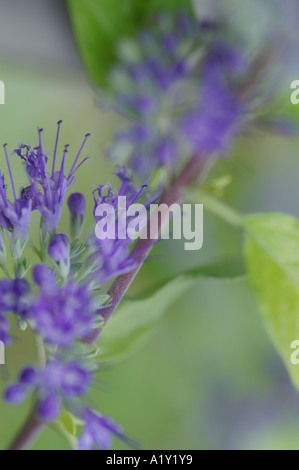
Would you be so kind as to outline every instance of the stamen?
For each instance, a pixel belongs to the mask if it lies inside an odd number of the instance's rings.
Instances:
[[[54,208],[53,205],[52,193],[51,192],[50,180],[46,164],[45,165],[45,161],[43,161],[44,165],[45,178],[46,184],[46,188],[45,195],[46,203],[48,203],[49,208],[52,209]]]
[[[75,182],[75,177],[72,177],[71,180],[68,180],[67,189],[69,189]]]
[[[62,160],[60,172],[60,175],[64,175],[65,163],[66,155],[68,151],[69,145],[67,145],[69,144],[65,145],[64,154]]]
[[[57,132],[55,146],[53,157],[52,175],[52,179],[53,178],[55,171],[55,167],[56,159],[58,144],[59,137],[60,127],[62,123],[62,120],[60,120],[59,122],[58,120],[57,127],[58,125]]]
[[[7,206],[7,201],[5,195],[4,189],[3,188],[1,184],[0,186],[0,194],[2,198],[3,202],[5,206],[6,208]],[[2,174],[1,177],[2,179]]]
[[[38,129],[39,137],[39,147],[42,154],[42,155],[44,154],[43,149],[42,139],[42,135],[43,129]]]
[[[69,180],[69,179],[73,177],[73,176],[77,171],[89,158],[89,156],[88,156],[86,157],[85,157],[81,163],[71,172],[73,173],[70,173],[68,177],[68,182]]]
[[[145,189],[149,187],[148,186],[147,184],[144,184],[136,194],[133,198],[130,204],[132,205],[133,204],[138,200],[141,195],[145,190]]]
[[[86,134],[86,135],[80,149],[78,154],[73,164],[68,177],[67,179],[68,179],[74,174],[74,170],[78,161],[85,144],[87,140],[90,135],[91,134]]]
[[[7,164],[9,173],[12,186],[13,193],[15,202],[17,201],[17,199],[15,187],[13,179],[12,174],[11,168],[7,151],[7,144],[4,144],[4,150]]]
[[[61,187],[64,176],[65,162],[66,156],[69,146],[70,145],[66,145],[65,147],[63,156],[60,171],[58,187],[60,188],[60,194],[62,190],[62,188]],[[61,198],[61,193],[60,196]]]
[[[38,129],[39,137],[39,146],[44,169],[44,175],[46,183],[46,187],[45,196],[46,203],[51,209],[52,203],[52,198],[50,184],[48,171],[47,169],[46,158],[44,155],[44,150],[42,140],[42,135],[43,129]]]

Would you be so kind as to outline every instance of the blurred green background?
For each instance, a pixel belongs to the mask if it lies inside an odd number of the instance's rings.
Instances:
[[[150,342],[135,356],[121,363],[99,371],[98,386],[94,387],[90,400],[102,413],[111,416],[124,426],[126,432],[148,449],[299,449],[299,397],[291,385],[285,369],[265,332],[254,300],[245,279],[232,282],[204,281],[173,305],[159,325]],[[8,142],[11,152],[21,140],[31,145],[37,144],[37,125],[44,128],[45,148],[51,151],[54,145],[57,120],[63,119],[60,147],[61,152],[65,143],[70,143],[69,159],[77,151],[86,132],[93,134],[85,148],[91,157],[78,176],[74,189],[89,195],[89,210],[92,206],[91,190],[93,184],[114,183],[113,168],[105,158],[105,149],[114,131],[121,123],[120,118],[112,113],[99,110],[96,104],[96,97],[86,77],[76,61],[71,64],[39,59],[23,60],[12,53],[1,50],[0,79],[6,83],[6,104],[0,107],[0,144]],[[245,213],[261,211],[282,211],[299,216],[298,200],[299,196],[299,141],[258,134],[237,144],[232,158],[219,162],[213,173],[233,175],[233,182],[226,193],[226,200]],[[173,273],[213,261],[223,255],[238,255],[242,249],[242,236],[205,212],[204,247],[200,252],[185,253],[181,241],[160,242],[142,270],[133,288],[133,293],[151,285]],[[15,328],[16,343],[7,350],[7,366],[0,366],[0,393],[8,380],[13,380],[21,367],[37,361],[34,341],[29,332],[20,334]],[[12,407],[0,403],[0,449],[6,448],[25,418],[30,406],[29,400],[24,406]],[[48,429],[36,442],[34,449],[65,449],[69,446],[54,430]],[[27,184],[19,162],[15,157],[12,164],[17,183],[21,186]],[[61,231],[68,231],[68,215],[66,210],[61,225]],[[2,153],[0,168],[8,175]],[[125,448],[121,442],[115,442],[115,449]],[[285,85],[287,105],[289,83]]]

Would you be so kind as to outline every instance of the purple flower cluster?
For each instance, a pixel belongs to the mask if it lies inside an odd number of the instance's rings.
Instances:
[[[42,227],[43,233],[52,235],[56,232],[61,215],[64,201],[68,191],[75,181],[75,174],[88,157],[84,158],[80,163],[78,163],[84,146],[89,135],[87,134],[68,174],[65,170],[66,157],[69,146],[66,146],[63,155],[60,168],[56,171],[56,161],[61,120],[58,124],[57,134],[53,157],[52,168],[48,169],[48,156],[44,151],[42,140],[42,128],[39,132],[39,146],[34,148],[24,144],[20,145],[13,153],[19,156],[24,163],[25,169],[29,183],[29,186],[22,190],[20,199],[16,199],[16,194],[12,177],[11,177],[15,200],[16,209],[19,210],[18,214],[22,214],[23,208],[27,209],[23,216],[24,220],[22,227],[26,234],[30,220],[29,215],[32,209],[40,212],[42,216]],[[1,193],[2,199],[6,196],[3,190]],[[11,174],[9,162],[8,163],[10,174]]]
[[[230,43],[218,38],[218,28],[206,23],[201,24],[183,12],[175,14],[160,15],[154,18],[155,26],[152,30],[141,33],[137,44],[125,43],[120,46],[122,64],[112,71],[111,81],[116,91],[117,108],[135,122],[129,128],[117,134],[113,143],[108,152],[112,159],[128,159],[132,168],[143,175],[150,176],[153,170],[160,166],[174,168],[180,155],[192,154],[221,154],[226,151],[244,124],[249,111],[239,96],[239,85],[248,70],[248,64],[241,51]]]
[[[59,121],[52,164],[49,170],[49,155],[43,151],[42,130],[39,130],[39,146],[35,148],[22,144],[13,153],[23,160],[29,185],[17,196],[6,146],[5,152],[15,203],[9,202],[3,176],[0,172],[0,266],[9,278],[0,281],[0,340],[7,345],[12,342],[8,315],[13,314],[19,317],[20,326],[27,323],[51,353],[50,358],[44,368],[25,368],[16,383],[7,388],[5,398],[10,404],[22,403],[33,390],[36,398],[38,416],[43,421],[54,421],[60,416],[62,406],[87,422],[79,446],[81,448],[109,448],[113,435],[121,436],[121,430],[107,418],[101,418],[79,400],[88,393],[93,377],[94,364],[86,367],[86,359],[91,353],[84,340],[99,325],[101,309],[107,300],[107,295],[100,295],[99,289],[104,282],[131,269],[135,263],[130,253],[131,239],[94,241],[90,235],[84,242],[80,240],[84,223],[86,204],[85,197],[79,193],[70,194],[68,201],[71,223],[71,237],[57,231],[66,194],[75,180],[74,174],[87,158],[78,163],[88,135],[86,136],[69,172],[65,172],[67,147],[65,149],[59,171],[55,171],[60,125]],[[137,191],[128,172],[123,167],[118,174],[121,183],[119,191],[114,193],[109,185],[100,186],[93,194],[96,205],[108,202],[116,207],[120,196],[127,196],[128,204],[136,202],[144,188]],[[39,248],[31,241],[29,245],[41,261],[32,268],[32,286],[25,278],[30,268],[24,253],[27,243],[29,225],[33,209],[39,211],[42,217]],[[6,250],[5,233],[9,241],[13,260],[15,280],[6,265]]]
[[[0,173],[0,227],[9,233],[12,233],[13,239],[16,243],[17,240],[21,245],[25,242],[27,235],[32,209],[32,200],[23,198],[17,198],[13,184],[14,199],[13,203],[8,200],[4,176]],[[8,161],[7,151],[5,145],[5,153]],[[9,172],[11,173],[9,165]]]
[[[79,440],[78,446],[78,450],[92,450],[96,449],[103,450],[107,450],[111,447],[114,435],[120,438],[123,438],[123,431],[121,427],[115,423],[109,418],[101,416],[89,409],[85,409],[82,413],[82,418],[84,419],[85,425],[84,430]]]
[[[51,422],[56,420],[59,416],[63,405],[70,406],[71,409],[76,409],[78,417],[84,422],[84,430],[78,442],[78,450],[91,450],[96,449],[107,450],[112,446],[113,435],[123,439],[123,432],[121,427],[116,424],[109,418],[100,416],[95,412],[81,404],[81,399],[88,391],[93,379],[91,372],[79,362],[66,362],[57,358],[49,361],[43,369],[31,368],[33,367],[26,368],[22,371],[17,382],[6,389],[4,400],[11,404],[20,404],[26,399],[30,392],[34,391],[37,396],[38,402],[37,412],[39,419],[45,422]]]
[[[7,318],[2,314],[0,316],[0,341],[2,341],[5,345],[9,345],[11,342],[11,338],[10,333],[9,335],[11,325]]]
[[[248,65],[243,56],[231,46],[216,41],[210,48],[202,64],[200,85],[199,86],[196,107],[190,110],[182,120],[182,129],[190,144],[194,153],[202,153],[212,155],[226,152],[230,146],[233,139],[243,129],[248,110],[242,102],[232,85],[233,80],[237,77],[241,77],[248,68]]]
[[[77,362],[66,362],[56,359],[48,363],[44,369],[25,368],[22,372],[17,383],[7,388],[5,395],[6,401],[12,404],[18,404],[23,402],[31,391],[34,389],[38,397],[38,414],[41,420],[46,421],[53,421],[59,417],[61,406],[63,400],[70,401],[74,400],[86,394],[92,381],[92,377],[89,371]]]
[[[56,281],[51,270],[47,267],[42,265],[37,265],[34,269],[34,278],[38,284],[40,289],[39,295],[33,302],[31,308],[30,318],[34,323],[35,329],[48,345],[65,349],[71,347],[76,339],[84,339],[91,331],[97,317],[97,309],[93,301],[90,287],[85,284],[81,285],[73,281],[69,281],[64,286],[59,286]]]
[[[6,344],[10,344],[11,338],[9,334],[10,328],[10,323],[5,315],[13,313],[22,317],[27,318],[30,310],[31,300],[31,292],[30,287],[26,280],[22,279],[8,280],[0,280],[0,340]]]
[[[30,287],[27,281],[23,279],[17,279],[13,280],[4,280],[0,281],[0,313],[15,313],[23,317],[27,316],[30,305],[29,299],[30,293]]]
[[[96,215],[96,209],[103,204],[110,204],[115,210],[116,218],[114,222],[115,226],[114,232],[117,236],[113,239],[95,240],[93,242],[96,248],[96,252],[95,256],[98,261],[99,268],[93,273],[93,278],[98,284],[102,284],[120,275],[131,271],[136,265],[137,261],[130,252],[130,247],[134,241],[127,234],[127,225],[129,221],[122,222],[121,212],[127,209],[129,205],[133,204],[138,201],[144,191],[145,186],[138,190],[134,186],[132,177],[125,168],[119,168],[117,175],[121,182],[121,185],[117,194],[113,191],[110,185],[103,185],[98,187],[94,192],[95,214],[95,218],[98,223],[99,219]],[[126,207],[122,207],[119,201],[122,196],[126,197]]]

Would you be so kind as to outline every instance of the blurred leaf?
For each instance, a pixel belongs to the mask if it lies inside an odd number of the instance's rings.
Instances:
[[[232,181],[232,176],[227,174],[220,177],[216,178],[201,185],[201,190],[202,190],[208,193],[217,197],[222,197],[226,189],[231,185]]]
[[[112,65],[116,60],[116,45],[122,38],[135,37],[137,32],[141,29],[148,27],[151,16],[155,11],[167,11],[179,8],[190,9],[191,7],[189,0],[148,0],[144,1],[138,0],[67,0],[74,31],[81,54],[87,68],[94,82],[100,87],[107,86],[108,73]]]
[[[63,412],[60,416],[59,421],[60,423],[68,433],[72,435],[76,435],[76,425],[73,418],[71,414],[67,412]]]
[[[54,431],[59,433],[68,443],[71,449],[76,449],[77,445],[77,440],[76,433],[77,429],[76,418],[71,414],[65,411],[61,413],[61,414],[58,420],[54,422],[49,424],[49,425]]]
[[[205,210],[207,210],[230,225],[236,228],[243,228],[243,221],[244,217],[232,207],[216,197],[208,192],[199,188],[192,189],[187,192],[188,200],[195,203],[199,203],[203,204]]]
[[[193,287],[197,285],[198,281],[202,278],[236,279],[244,274],[244,270],[240,262],[231,261],[227,262],[217,263],[188,272],[167,280],[161,285],[155,286],[151,289],[134,300],[125,300],[120,306],[117,312],[111,319],[100,337],[98,344],[102,351],[98,359],[101,361],[115,361],[123,359],[131,355],[142,346],[149,339],[162,316],[175,301]],[[182,325],[186,320],[186,316],[182,317]]]
[[[295,385],[299,389],[299,368],[291,364],[290,358],[291,352],[290,346],[295,339],[299,339],[299,221],[292,216],[281,214],[261,214],[247,217],[245,225],[248,235],[246,246],[246,258],[250,281],[252,285],[261,309],[267,329],[272,339],[283,359]]]

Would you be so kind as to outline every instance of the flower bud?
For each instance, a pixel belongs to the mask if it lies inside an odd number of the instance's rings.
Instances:
[[[24,385],[28,385],[35,386],[38,382],[38,374],[36,370],[32,368],[27,368],[22,371],[22,372],[19,379],[20,384]]]
[[[57,419],[60,413],[61,402],[59,397],[53,394],[40,401],[38,405],[38,415],[41,420],[48,422],[53,421]]]
[[[58,264],[60,272],[63,278],[65,278],[68,276],[70,268],[70,261],[69,257],[70,253],[70,243],[67,236],[63,234],[59,234],[54,236],[48,248],[48,252],[51,258]]]
[[[41,265],[36,265],[33,269],[33,279],[36,284],[43,290],[51,288],[53,286],[55,286],[56,282],[54,274],[50,268],[44,265],[39,264]]]
[[[80,193],[74,193],[72,194],[71,194],[68,200],[68,206],[72,216],[73,221],[74,220],[78,217],[82,218],[83,219],[85,214],[86,208],[86,200],[84,195]]]
[[[49,254],[52,259],[57,263],[63,262],[66,264],[68,260],[70,251],[70,244],[67,236],[63,234],[58,234],[53,237],[52,241],[49,246],[48,251]]]
[[[17,385],[13,385],[8,388],[7,389],[4,396],[6,402],[13,404],[19,404],[21,403],[26,399],[27,395],[27,389],[23,385],[15,384]]]
[[[86,200],[83,194],[79,193],[73,193],[68,200],[68,205],[71,215],[71,221],[72,229],[74,236],[77,240],[81,235],[84,223],[84,219],[86,208]]]

